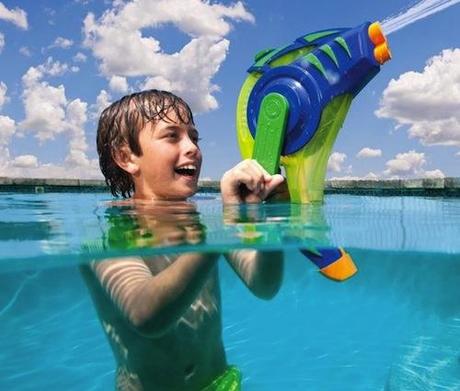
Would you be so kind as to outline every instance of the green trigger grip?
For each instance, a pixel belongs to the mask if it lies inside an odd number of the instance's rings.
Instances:
[[[255,143],[252,158],[258,161],[271,176],[279,172],[279,167],[281,150],[283,145],[285,129],[288,116],[289,106],[287,99],[282,95],[278,93],[269,93],[263,99],[260,107],[256,130]]]

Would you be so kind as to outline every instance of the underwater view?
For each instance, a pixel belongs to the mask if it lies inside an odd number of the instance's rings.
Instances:
[[[110,327],[98,318],[98,306],[84,270],[92,260],[118,258],[117,263],[134,256],[150,259],[160,267],[165,255],[195,252],[223,253],[237,249],[257,248],[261,251],[282,251],[284,257],[279,288],[273,297],[259,298],[250,291],[222,255],[217,261],[222,337],[227,362],[241,371],[243,390],[319,389],[323,390],[399,390],[458,389],[460,385],[459,367],[460,335],[460,203],[458,198],[386,197],[328,195],[323,205],[270,204],[223,208],[218,194],[198,194],[188,203],[134,206],[110,202],[107,194],[33,194],[3,193],[0,198],[0,247],[3,254],[0,269],[0,388],[19,390],[47,389],[84,390],[114,389],[117,365],[111,350]],[[312,251],[328,248],[343,247],[356,265],[357,273],[342,283],[325,277],[300,249]],[[198,356],[213,347],[202,343],[196,347]],[[166,379],[171,373],[159,374]]]

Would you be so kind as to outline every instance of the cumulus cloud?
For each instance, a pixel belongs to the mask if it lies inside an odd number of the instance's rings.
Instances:
[[[11,161],[11,165],[12,167],[25,168],[33,168],[38,167],[38,160],[36,156],[32,155],[20,155],[15,158]]]
[[[0,33],[0,53],[2,52],[5,44],[4,34],[2,33]]]
[[[16,130],[16,124],[14,120],[7,116],[0,115],[0,175],[9,175],[6,169],[8,165],[10,156],[8,146],[12,137]]]
[[[38,67],[30,67],[22,79],[24,87],[23,99],[25,114],[25,118],[19,125],[21,130],[35,133],[36,137],[41,141],[52,139],[58,134],[64,132],[67,126],[65,119],[65,108],[67,104],[67,100],[65,94],[65,89],[63,85],[57,87],[51,86],[48,82],[40,80],[46,75],[58,75],[65,67],[58,63],[47,63]]]
[[[387,168],[384,172],[385,175],[392,176],[411,176],[424,175],[423,167],[426,163],[425,154],[423,153],[419,153],[413,150],[412,151],[397,154],[395,158],[390,160],[385,163]]]
[[[88,57],[84,54],[80,52],[79,52],[73,57],[73,61],[78,62],[86,62],[87,58]]]
[[[369,172],[369,173],[363,176],[353,176],[349,175],[338,177],[332,177],[328,179],[332,180],[378,180],[380,177],[376,174],[372,172]]]
[[[0,20],[4,20],[10,22],[23,29],[27,30],[28,26],[27,17],[27,13],[23,10],[17,7],[15,9],[11,9],[6,8],[4,4],[0,1]]]
[[[32,54],[29,48],[25,46],[24,46],[19,49],[19,53],[27,57],[30,57]]]
[[[96,99],[96,103],[95,104],[91,106],[91,115],[90,115],[93,120],[97,120],[104,109],[110,105],[112,100],[111,96],[105,89],[101,90]]]
[[[88,104],[79,99],[69,100],[66,96],[64,85],[53,86],[43,78],[58,76],[70,70],[67,64],[62,64],[49,58],[45,63],[35,67],[30,67],[22,79],[24,90],[22,97],[24,105],[25,117],[16,127],[15,121],[8,117],[0,116],[0,151],[2,158],[0,164],[0,175],[21,176],[79,178],[100,178],[97,159],[89,159],[87,155],[88,147],[84,128],[87,121]],[[63,164],[41,164],[34,155],[23,155],[9,159],[8,145],[16,128],[23,132],[30,132],[43,143],[54,138],[58,134],[63,133],[67,135],[69,140],[68,152]]]
[[[445,175],[441,170],[437,169],[433,170],[425,171],[424,173],[424,177],[429,178],[444,178],[445,176]]]
[[[113,8],[107,11],[98,19],[91,13],[86,16],[83,29],[84,37],[84,45],[92,50],[94,56],[99,60],[102,73],[109,79],[113,76],[134,77],[145,77],[142,88],[166,88],[184,97],[196,111],[207,111],[219,107],[214,94],[220,88],[211,81],[226,57],[230,41],[224,38],[232,28],[228,20],[253,22],[254,18],[245,8],[241,2],[228,6],[197,0],[162,0],[153,2],[148,0],[140,0],[135,2],[113,2]],[[154,36],[144,36],[142,30],[148,28],[157,28],[167,24],[171,24],[189,36],[191,40],[176,53],[168,54],[163,51],[159,42]]]
[[[74,43],[72,40],[61,37],[57,37],[53,44],[48,47],[51,48],[59,48],[66,49],[70,48],[73,44]]]
[[[37,159],[37,166],[32,165],[28,166],[15,165],[16,158],[6,164],[2,165],[2,158],[0,154],[0,176],[19,177],[48,178],[59,178],[82,179],[103,179],[102,175],[99,168],[97,159],[92,159],[89,166],[83,166],[71,165],[66,163],[62,164],[40,163]],[[33,163],[31,160],[29,163]]]
[[[124,77],[114,75],[110,78],[109,85],[110,89],[115,92],[125,93],[127,92],[129,87],[128,86],[127,79]]]
[[[379,149],[374,149],[366,147],[364,148],[363,148],[357,153],[356,157],[361,158],[371,158],[378,157],[382,156],[382,151]]]
[[[0,111],[5,103],[8,101],[8,97],[6,95],[7,91],[7,87],[5,83],[4,82],[0,82]]]
[[[53,77],[62,75],[70,70],[68,64],[55,61],[50,56],[45,63],[35,67],[30,67],[22,78],[24,89],[22,97],[24,105],[25,114],[25,118],[19,125],[20,130],[35,133],[35,136],[42,142],[49,139],[53,139],[56,135],[64,132],[69,128],[66,116],[66,107],[68,103],[65,93],[65,88],[62,84],[56,87],[43,80],[47,76]]]
[[[329,157],[327,169],[333,172],[334,172],[338,173],[342,171],[342,164],[344,163],[347,156],[345,153],[335,152],[333,152]]]
[[[36,84],[39,80],[46,76],[61,76],[69,70],[68,64],[64,63],[60,63],[59,61],[54,61],[52,57],[48,57],[45,63],[40,65],[37,67],[30,67],[27,72],[23,75],[22,80],[23,84],[26,88]]]
[[[79,99],[75,99],[68,104],[66,110],[66,118],[70,134],[69,153],[65,161],[71,165],[75,164],[79,166],[89,166],[90,162],[86,155],[87,147],[88,149],[84,130],[84,126],[87,120],[87,103],[82,101]]]
[[[459,108],[460,96],[460,48],[443,50],[441,54],[430,58],[422,72],[408,72],[403,74],[396,80],[391,80],[384,92],[376,115],[381,118],[389,118],[395,120],[398,126],[407,126],[409,137],[419,139],[423,145],[460,145],[460,112]]]
[[[11,138],[15,132],[16,128],[16,121],[7,116],[0,115],[0,147],[4,146],[4,147],[8,145],[10,141]]]

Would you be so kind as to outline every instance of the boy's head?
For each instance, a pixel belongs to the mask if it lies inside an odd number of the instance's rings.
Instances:
[[[134,192],[135,197],[157,199],[185,199],[196,192],[202,157],[198,144],[198,133],[195,127],[192,113],[188,105],[180,98],[169,92],[154,90],[149,90],[128,95],[113,103],[103,111],[99,120],[97,135],[97,145],[100,167],[113,195],[128,197]]]

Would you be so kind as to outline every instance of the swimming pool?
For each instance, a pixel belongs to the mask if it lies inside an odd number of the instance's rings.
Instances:
[[[382,197],[329,195],[322,207],[281,204],[222,211],[218,196],[204,193],[195,198],[196,207],[187,227],[205,227],[205,240],[192,233],[186,240],[175,240],[167,229],[152,248],[151,238],[117,247],[109,246],[111,223],[107,216],[119,215],[102,201],[110,199],[107,194],[34,194],[0,193],[0,389],[29,390],[34,389],[93,390],[113,389],[115,362],[80,274],[76,265],[92,258],[136,253],[147,254],[186,250],[214,251],[249,246],[265,249],[284,248],[286,258],[283,283],[278,296],[267,302],[251,295],[224,261],[219,262],[223,308],[223,332],[228,361],[242,369],[244,390],[397,390],[460,389],[460,213],[460,200],[456,198]],[[344,246],[352,256],[360,272],[345,283],[337,283],[323,277],[297,249],[311,246]],[[123,221],[122,231],[129,228]]]

